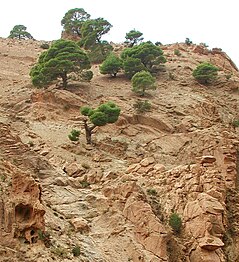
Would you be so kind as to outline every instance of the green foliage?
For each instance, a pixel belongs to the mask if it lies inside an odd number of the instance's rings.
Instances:
[[[115,123],[118,119],[120,112],[120,108],[114,103],[110,101],[107,102],[97,107],[99,108],[93,109],[91,108],[86,106],[81,108],[81,114],[88,117],[88,118],[93,125],[91,127],[87,124],[87,120],[84,121],[84,126],[86,134],[86,139],[88,144],[91,144],[91,137],[93,129],[97,126],[103,126],[109,123]]]
[[[185,40],[185,44],[190,45],[193,43],[189,38],[186,38]]]
[[[93,114],[94,110],[91,108],[87,106],[82,106],[84,107],[81,107],[80,111],[82,115],[87,116],[89,116]]]
[[[90,183],[84,180],[85,181],[80,181],[81,186],[82,188],[86,188],[90,186]]]
[[[137,111],[139,113],[143,113],[149,111],[151,109],[151,105],[149,101],[147,100],[141,101],[143,100],[137,100],[135,104],[133,106]]]
[[[90,19],[86,21],[82,24],[81,32],[82,34],[82,38],[80,41],[80,45],[84,47],[86,49],[90,49],[96,45],[97,44],[101,43],[101,38],[104,34],[108,33],[110,29],[112,26],[108,21],[102,18],[99,18],[95,19]]]
[[[157,191],[155,189],[149,188],[151,189],[147,189],[147,194],[149,195],[156,196],[157,195]]]
[[[40,46],[40,48],[45,49],[49,49],[49,47],[50,47],[48,43],[42,43]]]
[[[68,138],[72,141],[78,141],[79,140],[80,132],[79,130],[73,129],[69,135],[68,134]]]
[[[225,77],[228,81],[232,76],[234,74],[230,73],[228,74],[226,74]]]
[[[169,224],[173,230],[176,234],[180,233],[182,225],[182,221],[180,217],[177,213],[172,213],[169,218]]]
[[[51,248],[51,252],[59,257],[63,258],[67,258],[68,250],[66,248],[59,246],[57,247],[53,247]]]
[[[124,71],[126,76],[130,79],[138,72],[143,71],[141,70],[146,70],[145,66],[144,65],[139,58],[136,58],[128,57],[124,60],[123,65]]]
[[[126,40],[125,43],[129,45],[129,47],[133,47],[136,44],[144,39],[142,36],[144,34],[140,32],[135,30],[134,28],[133,30],[132,30],[125,34],[127,35],[125,36]]]
[[[178,49],[174,49],[174,54],[178,56],[182,55],[181,54],[181,53]]]
[[[207,44],[202,42],[202,43],[199,44],[206,48],[209,47]]]
[[[140,59],[141,63],[144,65],[145,69],[151,72],[160,64],[165,63],[166,61],[165,57],[163,56],[163,52],[159,46],[157,46],[150,42],[145,42],[131,48],[125,48],[121,54],[121,59],[122,57],[123,61],[127,60],[130,57],[136,59]]]
[[[91,82],[90,81],[93,77],[93,72],[90,70],[83,70],[80,75],[82,80],[87,82]]]
[[[117,56],[115,54],[111,53],[101,65],[99,69],[101,74],[108,74],[114,77],[116,77],[117,73],[119,72],[122,67],[122,63],[121,59]]]
[[[90,14],[89,14],[82,8],[73,8],[75,9],[71,9],[66,13],[61,21],[61,25],[62,25],[65,32],[71,35],[75,35],[81,37],[81,30],[83,23],[89,19],[90,18]]]
[[[155,43],[156,46],[161,46],[163,44],[159,41],[158,41],[156,42]]]
[[[156,88],[156,84],[155,86],[156,79],[150,74],[151,73],[146,71],[142,71],[137,73],[132,77],[131,83],[132,81],[132,91],[136,93],[141,96],[144,96],[146,90],[155,90]]]
[[[108,42],[104,40],[105,41],[100,41],[100,42],[90,47],[90,51],[89,49],[88,52],[87,51],[91,63],[100,63],[104,61],[111,52],[112,52],[113,48]]]
[[[76,257],[80,256],[81,251],[79,246],[77,246],[79,245],[75,246],[72,250],[73,255]]]
[[[235,127],[239,127],[239,120],[234,120],[232,123],[233,126]]]
[[[213,81],[217,78],[218,72],[218,68],[215,66],[207,62],[205,62],[200,64],[199,64],[195,70],[194,70],[192,74],[196,80],[200,83],[205,84],[209,83]]]
[[[78,73],[85,69],[90,69],[90,63],[88,57],[84,51],[80,49],[78,45],[74,42],[69,40],[65,40],[61,39],[54,42],[48,50],[43,52],[40,56],[36,65],[31,69],[30,74],[32,81],[33,85],[37,87],[41,87],[46,86],[52,83],[55,79],[61,78],[63,82],[63,87],[66,88],[67,84],[68,74],[73,72]]]
[[[101,126],[106,124],[109,123],[113,123],[117,121],[120,113],[120,108],[116,106],[116,104],[110,101],[109,102],[102,104],[98,107],[90,117],[90,121],[95,125],[97,126]]]
[[[51,246],[50,233],[45,231],[43,232],[42,230],[38,230],[37,232],[38,234],[38,238],[43,242],[46,247],[50,247]]]
[[[8,38],[15,38],[20,40],[21,39],[25,39],[23,40],[29,39],[33,39],[32,35],[28,32],[25,30],[28,28],[23,25],[15,25],[11,31],[10,32],[10,36],[9,34]]]

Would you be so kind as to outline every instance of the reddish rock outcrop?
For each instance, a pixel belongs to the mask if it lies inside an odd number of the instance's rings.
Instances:
[[[0,167],[4,178],[1,183],[2,195],[1,193],[0,206],[1,212],[0,220],[1,228],[0,233],[2,245],[8,245],[10,241],[13,245],[17,238],[23,238],[26,243],[35,243],[38,238],[38,230],[43,231],[45,230],[44,219],[45,210],[41,202],[41,187],[29,174],[20,170],[8,162],[4,162],[0,161]]]

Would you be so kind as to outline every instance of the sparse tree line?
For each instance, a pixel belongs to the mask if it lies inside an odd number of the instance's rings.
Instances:
[[[140,96],[145,96],[148,90],[156,90],[156,75],[160,70],[166,61],[162,50],[160,47],[161,43],[143,42],[143,33],[134,29],[129,31],[125,37],[125,47],[122,52],[118,55],[113,51],[113,47],[106,41],[102,40],[102,36],[109,32],[112,26],[108,21],[102,18],[91,19],[91,15],[86,12],[82,7],[69,10],[60,22],[63,27],[63,31],[74,40],[61,39],[54,41],[49,45],[45,43],[41,47],[46,50],[40,54],[37,62],[30,71],[31,80],[33,85],[39,88],[47,87],[55,81],[61,78],[62,88],[67,88],[69,77],[74,76],[75,80],[90,81],[94,73],[90,70],[92,63],[100,63],[99,70],[101,74],[105,74],[116,77],[119,72],[124,73],[127,78],[131,81],[133,92]],[[82,115],[88,117],[84,122],[87,143],[91,143],[91,136],[94,129],[98,126],[102,126],[108,123],[113,123],[117,121],[120,113],[120,108],[112,102],[108,102],[95,109],[84,107],[81,110]],[[193,77],[199,82],[203,84],[209,83],[216,79],[218,68],[209,63],[201,63],[192,73]],[[32,35],[26,31],[27,28],[23,25],[16,25],[10,32],[9,38],[24,39],[33,39]],[[135,109],[141,113],[150,110],[150,103],[146,100],[138,100],[134,105]],[[73,130],[69,137],[73,141],[77,141],[80,134],[77,130]],[[186,37],[185,43],[190,46],[193,42]]]

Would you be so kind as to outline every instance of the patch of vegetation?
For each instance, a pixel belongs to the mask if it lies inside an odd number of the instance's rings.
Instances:
[[[79,130],[73,129],[69,135],[68,134],[68,138],[72,141],[78,141],[79,140],[80,132]]]
[[[234,120],[232,123],[233,126],[235,127],[239,127],[239,120]]]
[[[149,101],[147,100],[137,100],[133,106],[139,114],[140,113],[144,113],[150,111],[151,107],[151,105]]]
[[[204,63],[199,64],[193,72],[192,74],[197,81],[202,84],[207,84],[212,82],[217,78],[218,72],[218,68],[215,66],[207,62],[202,62]]]
[[[90,82],[93,77],[93,72],[90,70],[83,70],[81,74],[80,75],[81,79],[86,82]]]
[[[77,244],[77,246],[75,246],[72,250],[73,255],[76,257],[80,256],[81,252],[80,248]]]
[[[151,72],[151,73],[157,71],[158,66],[166,62],[166,60],[160,47],[155,45],[151,42],[144,42],[140,44],[129,48],[125,48],[121,54],[121,57],[124,63],[124,69],[127,76],[127,68],[125,68],[125,64],[128,59],[131,58],[131,64],[134,60],[135,62],[135,66],[138,67],[134,69],[135,73],[136,73],[142,70],[142,69]],[[135,58],[136,60],[137,58],[137,64],[136,62]]]
[[[47,43],[42,43],[40,46],[40,48],[45,49],[49,49],[50,45]]]
[[[177,213],[172,213],[169,218],[169,224],[173,230],[175,232],[173,233],[179,234],[181,231],[182,225],[182,221],[180,217]]]
[[[130,79],[138,72],[143,71],[141,70],[146,70],[145,66],[143,64],[139,58],[136,58],[128,57],[124,59],[123,64],[124,72],[127,78],[128,77]]]
[[[174,49],[174,54],[178,56],[181,56],[181,54],[180,50],[176,49]]]
[[[228,81],[232,76],[233,74],[231,72],[230,74],[226,74],[225,77]]]
[[[5,182],[6,180],[6,175],[2,174],[1,173],[0,178],[1,182]]]
[[[190,45],[194,43],[188,38],[185,39],[185,44]]]
[[[148,189],[147,190],[147,194],[149,195],[156,196],[157,195],[157,191],[155,189],[151,188],[150,188]]]
[[[34,145],[33,141],[29,141],[28,144],[30,147],[33,147]]]
[[[142,37],[143,33],[141,33],[141,32],[134,29],[132,30],[127,33],[126,34],[125,39],[126,37],[126,41],[123,43],[125,43],[130,47],[132,47],[143,40],[144,38]]]
[[[30,74],[33,85],[40,88],[41,87],[47,86],[59,78],[63,79],[62,80],[62,84],[63,88],[66,88],[69,75],[72,72],[80,74],[83,70],[90,69],[91,65],[89,59],[87,55],[75,42],[68,40],[61,39],[56,41],[55,41],[47,51],[42,52],[40,56],[36,65],[31,69]]]
[[[51,248],[51,252],[59,257],[63,258],[67,258],[68,256],[68,250],[65,248],[59,246],[57,247],[53,247]]]
[[[150,72],[146,71],[142,71],[137,73],[132,77],[131,84],[132,82],[132,91],[141,96],[145,96],[146,90],[155,90],[156,88],[156,84],[155,86],[156,80],[153,76],[152,76]]]
[[[112,77],[116,77],[117,73],[122,69],[122,60],[116,55],[112,53],[104,60],[104,61],[99,68],[101,74],[108,74],[112,76]]]
[[[42,230],[38,230],[38,236],[39,240],[43,241],[44,245],[49,248],[52,244],[51,243],[50,237],[50,233],[45,231],[44,233]]]
[[[28,32],[26,31],[27,27],[23,25],[15,25],[11,31],[10,32],[10,36],[9,34],[8,38],[13,38],[21,40],[22,39],[24,40],[29,39],[33,39],[32,35]]]
[[[95,109],[91,108],[87,106],[83,106],[80,111],[82,115],[87,116],[91,123],[92,123],[91,127],[88,123],[86,118],[83,120],[84,124],[86,138],[87,144],[91,144],[92,142],[91,138],[92,136],[93,130],[98,126],[103,126],[107,124],[114,123],[117,121],[120,114],[121,109],[114,103],[110,101],[107,102],[102,104]]]
[[[63,26],[63,30],[68,34],[73,36],[82,37],[81,30],[82,26],[84,22],[90,19],[90,14],[89,14],[82,8],[75,8],[67,11],[61,21],[61,25]]]
[[[80,183],[82,188],[86,188],[90,186],[90,183],[86,181],[81,181]]]

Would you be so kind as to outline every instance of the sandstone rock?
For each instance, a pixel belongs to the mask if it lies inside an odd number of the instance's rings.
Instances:
[[[225,260],[221,260],[221,258],[224,259],[214,251],[210,251],[203,249],[199,247],[196,250],[192,251],[191,255],[190,256],[190,262],[221,262]]]
[[[72,218],[70,221],[70,222],[73,226],[76,232],[79,232],[84,233],[89,232],[90,229],[87,221],[84,219],[80,217],[76,218]]]
[[[126,217],[128,219],[135,225],[135,235],[138,241],[148,250],[162,259],[167,259],[167,232],[164,227],[160,222],[155,216],[152,211],[150,206],[146,203],[142,201],[138,201],[133,199],[134,198],[129,198],[125,206],[123,213]]]
[[[28,243],[35,243],[38,238],[38,230],[45,231],[45,225],[44,218],[45,210],[41,202],[41,188],[39,184],[27,173],[23,172],[7,162],[0,162],[0,170],[3,166],[6,174],[11,177],[11,187],[6,188],[5,192],[1,193],[0,200],[0,206],[1,210],[0,223],[2,226],[0,229],[0,235],[11,235],[12,238],[24,237]],[[3,238],[1,243],[4,243],[4,236]]]
[[[199,240],[199,246],[204,249],[211,251],[213,251],[224,246],[224,244],[221,239],[211,236],[205,236],[204,238],[200,239]]]
[[[83,175],[85,172],[85,168],[84,168],[79,164],[77,162],[73,162],[69,164],[64,167],[63,169],[69,176],[73,176],[75,177]]]
[[[200,203],[201,209],[202,207],[203,212],[205,212],[213,214],[222,214],[224,210],[223,206],[220,203],[217,199],[205,193],[203,193],[199,195],[198,199]]]
[[[166,167],[162,164],[156,164],[155,166],[154,164],[154,169],[157,173],[158,172],[162,173],[166,171]]]
[[[148,158],[143,159],[140,163],[141,166],[145,167],[149,166],[149,165],[154,163],[155,161],[156,160],[152,157],[148,157]]]
[[[56,179],[55,177],[54,183],[55,185],[60,186],[65,186],[69,183],[67,183],[67,178],[63,177],[57,177]]]

